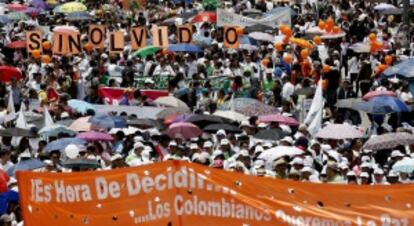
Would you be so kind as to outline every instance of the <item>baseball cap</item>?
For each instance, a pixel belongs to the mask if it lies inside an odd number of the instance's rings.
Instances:
[[[227,139],[223,139],[220,141],[220,145],[228,145],[229,144],[229,140]]]

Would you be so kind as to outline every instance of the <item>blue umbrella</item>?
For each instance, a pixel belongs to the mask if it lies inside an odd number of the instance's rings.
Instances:
[[[119,116],[99,115],[100,116],[95,116],[90,118],[89,121],[91,124],[97,127],[102,128],[127,128],[127,120],[124,118]]]
[[[89,20],[93,17],[86,12],[74,12],[72,13],[68,13],[65,17],[66,20],[75,21],[85,20]]]
[[[34,6],[35,8],[39,8],[45,10],[46,10],[50,7],[42,0],[32,0],[30,3],[30,5]]]
[[[258,42],[254,39],[246,35],[244,35],[240,37],[240,44],[246,44],[253,45],[257,46],[258,44]]]
[[[45,150],[48,152],[50,152],[54,150],[64,150],[67,146],[71,144],[79,145],[83,145],[87,142],[83,140],[78,138],[63,138],[51,142],[46,145]]]
[[[412,58],[403,61],[387,69],[383,72],[384,75],[388,77],[395,76],[397,76],[405,78],[410,79],[414,78],[414,59]]]
[[[183,43],[179,44],[171,44],[168,46],[168,50],[174,52],[190,52],[194,53],[198,52],[202,52],[202,50],[199,46],[192,44]]]
[[[0,24],[7,24],[11,22],[11,21],[8,17],[4,15],[0,15]]]
[[[410,110],[406,104],[398,98],[389,96],[377,96],[366,102],[358,103],[354,106],[354,109],[366,112],[368,113],[381,115],[390,113],[401,112],[406,112],[410,111]]]
[[[89,110],[92,110],[96,112],[96,108],[91,104],[87,102],[80,100],[73,99],[68,101],[68,105],[73,109],[78,112],[84,114]]]
[[[28,160],[23,160],[19,161],[16,165],[10,168],[7,172],[9,176],[14,176],[17,171],[28,171],[44,167],[45,165],[43,162],[37,159],[26,159]]]
[[[28,7],[30,8],[27,8],[24,12],[29,15],[34,15],[32,14],[36,15],[40,14],[42,11],[42,9],[33,7]]]

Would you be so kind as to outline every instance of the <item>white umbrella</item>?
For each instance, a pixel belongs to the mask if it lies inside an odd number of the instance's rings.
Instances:
[[[266,165],[269,166],[271,166],[275,160],[285,156],[289,156],[290,157],[303,154],[304,152],[300,149],[296,147],[290,146],[279,146],[266,150],[258,156],[258,159],[262,159],[266,161]]]
[[[360,138],[364,136],[364,133],[360,131],[354,127],[348,124],[328,124],[328,125],[321,129],[316,133],[315,137],[319,138],[330,139],[340,140],[341,139],[349,139]]]
[[[39,135],[49,137],[53,137],[57,136],[61,133],[65,133],[71,135],[71,136],[76,134],[76,132],[70,129],[66,126],[58,124],[54,124],[54,125],[43,127],[38,133]]]
[[[353,44],[348,47],[350,49],[357,53],[368,53],[370,52],[370,48],[369,44],[365,43],[360,42]]]
[[[321,29],[317,26],[313,27],[312,27],[306,30],[305,33],[305,34],[312,35],[320,35],[325,33],[325,31]]]
[[[166,96],[164,97],[160,97],[158,98],[154,101],[156,104],[168,107],[184,108],[188,108],[187,104],[177,98],[173,96]]]
[[[228,110],[229,111],[223,110],[217,110],[217,111],[213,113],[213,115],[228,119],[239,122],[248,120],[248,117],[244,115],[234,111]]]
[[[256,40],[263,41],[273,42],[275,40],[274,36],[271,35],[267,33],[261,32],[253,32],[248,35],[248,36]]]
[[[393,5],[385,3],[381,3],[374,7],[374,11],[375,10],[381,13],[388,14],[399,14],[403,11],[402,10]]]
[[[392,168],[394,171],[399,172],[411,173],[414,172],[414,159],[406,157],[406,158],[403,159],[395,163],[393,167]]]
[[[327,33],[322,35],[321,38],[322,39],[336,39],[341,38],[346,36],[346,33],[344,32],[341,32],[337,33]]]

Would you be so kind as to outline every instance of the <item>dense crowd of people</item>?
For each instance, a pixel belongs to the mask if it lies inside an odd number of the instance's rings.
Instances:
[[[43,165],[34,171],[67,172],[90,170],[82,167],[65,167],[64,162],[71,158],[96,161],[95,171],[146,165],[167,160],[180,160],[252,175],[318,183],[333,183],[375,185],[413,183],[414,173],[394,170],[393,166],[400,161],[414,160],[414,144],[405,144],[379,150],[365,148],[364,143],[371,138],[393,132],[413,134],[411,107],[414,101],[408,81],[396,76],[384,77],[381,65],[393,66],[412,57],[411,42],[407,37],[411,31],[404,26],[401,13],[381,13],[373,8],[379,4],[368,1],[320,1],[288,2],[264,0],[230,1],[219,2],[214,7],[199,1],[143,1],[126,11],[123,2],[114,1],[106,2],[86,1],[88,20],[67,20],[64,14],[48,9],[36,14],[31,14],[29,19],[1,23],[0,44],[1,54],[0,65],[17,67],[23,78],[0,83],[0,117],[4,131],[18,125],[19,115],[43,115],[46,108],[54,122],[99,116],[102,112],[90,110],[81,112],[67,103],[75,99],[92,104],[109,104],[99,92],[100,87],[124,88],[126,101],[120,101],[121,105],[158,108],[166,107],[144,94],[143,90],[154,90],[159,86],[158,77],[168,77],[165,84],[168,95],[184,102],[188,108],[184,111],[172,110],[170,115],[157,118],[153,126],[118,128],[94,128],[113,136],[113,141],[92,141],[80,144],[69,144],[58,150],[46,149],[49,143],[72,137],[74,133],[61,132],[54,136],[27,137],[5,136],[1,137],[0,166],[10,177],[7,184],[9,189],[17,191],[15,172],[21,162],[33,159],[40,160]],[[24,48],[9,48],[8,44],[24,39],[25,32],[39,28],[45,29],[44,42],[53,42],[53,27],[60,25],[71,25],[79,29],[84,45],[88,42],[87,30],[90,24],[106,24],[108,31],[125,31],[125,40],[131,40],[128,29],[138,26],[168,25],[170,43],[175,43],[176,26],[184,24],[200,12],[222,8],[237,14],[253,11],[260,15],[272,12],[276,7],[288,7],[292,8],[291,29],[293,36],[311,40],[313,46],[304,53],[301,45],[282,41],[282,46],[276,45],[283,32],[277,28],[265,32],[274,37],[274,41],[253,40],[255,48],[223,48],[223,28],[212,22],[193,23],[194,43],[202,48],[202,52],[174,52],[162,50],[145,57],[136,56],[128,43],[121,54],[109,54],[106,48],[98,49],[84,48],[83,52],[75,56],[54,56],[51,49],[43,49],[45,55],[50,55],[50,61],[30,55]],[[232,103],[240,98],[249,98],[276,109],[281,117],[297,119],[298,124],[286,124],[282,122],[262,122],[259,115],[243,115],[237,118],[228,117],[222,120],[240,131],[219,129],[213,131],[202,131],[201,135],[190,137],[178,133],[173,136],[165,131],[175,122],[184,122],[186,114],[190,117],[196,115],[212,116],[222,109],[233,111]],[[322,125],[345,124],[364,130],[364,136],[352,139],[326,139],[315,136],[314,125],[305,122],[303,99],[314,99],[322,85],[324,102]],[[389,114],[368,114],[349,108],[339,108],[337,104],[346,99],[362,97],[372,91],[389,92],[410,108],[409,112],[388,112]],[[341,37],[318,40],[312,39],[307,30],[320,25],[320,21],[332,19],[345,35]],[[371,33],[383,44],[380,51],[356,51],[352,46],[359,43],[369,43]],[[10,206],[0,220],[5,225],[15,225],[22,220],[14,204]],[[301,150],[300,154],[287,154],[271,160],[263,157],[267,151],[282,148]],[[120,116],[127,121],[141,119],[140,114],[109,113]],[[271,129],[276,139],[261,139],[256,134]],[[45,125],[24,128],[36,133]],[[4,16],[12,13],[5,5]],[[11,107],[17,113],[10,119]],[[400,2],[389,2],[400,9]],[[245,27],[244,36],[249,35]],[[220,82],[212,84],[218,77]]]

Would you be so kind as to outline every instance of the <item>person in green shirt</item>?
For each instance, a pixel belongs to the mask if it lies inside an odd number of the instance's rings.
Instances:
[[[269,92],[271,92],[273,90],[275,83],[275,81],[273,80],[271,71],[269,70],[270,71],[266,71],[265,78],[263,81],[263,88],[266,93]]]

